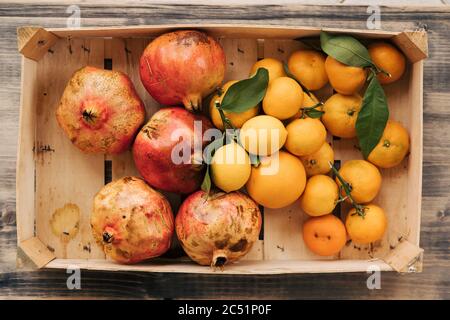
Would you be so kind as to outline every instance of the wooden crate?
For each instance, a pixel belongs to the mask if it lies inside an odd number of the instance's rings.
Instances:
[[[253,63],[262,57],[275,57],[286,61],[291,52],[306,45],[300,39],[306,37],[318,37],[321,29],[304,27],[213,25],[177,25],[79,29],[49,29],[26,27],[18,29],[18,46],[22,56],[22,79],[19,141],[17,167],[17,227],[20,256],[29,258],[37,267],[66,268],[74,265],[85,269],[160,272],[212,273],[210,268],[197,265],[187,258],[159,259],[136,265],[120,265],[106,259],[101,249],[92,238],[89,219],[93,196],[105,183],[105,168],[112,166],[112,179],[136,173],[130,152],[118,156],[86,155],[75,148],[63,134],[55,119],[55,111],[65,86],[74,71],[86,65],[101,67],[112,65],[112,69],[126,72],[131,78],[146,106],[148,117],[160,108],[141,85],[138,72],[138,63],[141,53],[153,37],[176,28],[192,28],[204,30],[219,40],[227,55],[226,80],[246,78]],[[371,245],[361,246],[349,242],[337,257],[322,258],[311,253],[302,241],[302,224],[306,217],[297,202],[287,208],[264,210],[263,238],[257,241],[249,255],[237,263],[226,266],[224,274],[271,274],[294,273],[349,272],[373,270],[421,271],[422,251],[419,247],[421,204],[422,166],[422,98],[423,60],[427,55],[427,40],[425,32],[390,32],[359,30],[326,29],[326,31],[351,34],[361,39],[387,39],[395,43],[408,57],[407,71],[401,80],[385,87],[391,116],[406,125],[411,137],[411,152],[400,166],[382,171],[383,179],[382,190],[374,202],[384,208],[388,214],[389,227],[383,239]],[[334,140],[330,137],[338,162],[362,156],[355,148],[356,140]],[[72,238],[56,236],[51,229],[51,220],[57,218],[74,230]],[[319,97],[327,97],[333,92],[330,86],[317,93]],[[348,209],[344,204],[341,209],[343,218]],[[179,203],[180,199],[171,196],[172,203]]]

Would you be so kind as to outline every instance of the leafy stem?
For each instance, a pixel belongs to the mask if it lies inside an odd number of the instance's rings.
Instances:
[[[323,102],[319,102],[314,105],[310,107],[304,107],[300,109],[301,113],[300,118],[305,118],[305,116],[307,116],[311,118],[319,118],[325,113],[321,110],[317,110],[317,108],[321,107],[324,105]]]
[[[351,194],[351,187],[349,183],[345,181],[331,162],[329,160],[328,164],[329,163],[330,167],[335,175],[338,179],[341,184],[342,189],[343,189],[346,194],[345,198],[340,198],[337,202],[341,202],[347,199],[349,199],[352,205],[355,209],[357,214],[363,218],[365,217],[365,210],[363,205],[357,203],[354,199]]]
[[[388,72],[385,70],[381,68],[380,68],[374,64],[372,64],[370,70],[371,68],[371,71],[375,73],[375,75],[379,73],[383,73],[384,74],[388,77],[392,77],[392,75]]]
[[[227,117],[226,116],[218,101],[216,101],[215,104],[215,106],[218,110],[225,130],[228,129],[236,130],[236,129],[229,118]]]

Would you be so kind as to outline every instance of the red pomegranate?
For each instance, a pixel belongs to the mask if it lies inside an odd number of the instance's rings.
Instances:
[[[214,267],[222,267],[226,263],[235,261],[247,254],[258,237],[261,226],[261,215],[258,206],[251,198],[240,192],[220,193],[209,195],[202,191],[197,191],[186,199],[180,208],[176,217],[175,225],[177,235],[185,251],[191,259],[202,265],[210,265]]]
[[[204,166],[202,162],[202,151],[208,142],[203,140],[203,133],[213,126],[205,116],[194,114],[180,107],[170,107],[161,109],[153,115],[146,125],[141,129],[136,138],[133,147],[133,154],[136,167],[144,179],[153,187],[166,191],[186,194],[194,191],[200,187],[204,173]]]
[[[115,154],[120,153],[128,149],[137,131],[145,120],[145,108],[132,83],[126,75],[120,72],[100,69],[88,66],[75,72],[65,89],[56,113],[56,117],[59,124],[74,145],[84,152],[89,153],[98,153]]]
[[[140,76],[143,84],[152,97],[161,104],[170,106],[182,104],[189,110],[196,110],[201,108],[201,100],[219,86],[223,80],[225,72],[226,58],[223,50],[219,43],[204,33],[193,30],[182,30],[164,34],[153,40],[144,51],[140,60]]]
[[[94,237],[104,248],[105,253],[114,260],[121,263],[130,264],[162,255],[169,249],[174,229],[174,221],[172,211],[169,203],[164,196],[150,187],[141,179],[134,177],[125,177],[105,185],[96,195],[91,218],[91,225]]]

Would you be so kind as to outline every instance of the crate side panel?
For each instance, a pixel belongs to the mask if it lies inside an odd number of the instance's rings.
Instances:
[[[18,146],[17,157],[16,180],[16,205],[17,237],[18,243],[31,238],[35,235],[35,230],[34,226],[35,222],[35,183],[34,179],[35,167],[34,157],[35,139],[36,108],[37,90],[37,62],[22,56],[21,93]]]
[[[81,152],[72,144],[59,127],[56,120],[55,112],[66,84],[72,75],[74,71],[90,63],[96,65],[101,60],[95,47],[100,45],[96,42],[92,48],[90,40],[78,39],[67,40],[62,38],[38,64],[38,78],[39,86],[38,91],[36,153],[36,198],[37,218],[36,225],[38,238],[59,258],[104,258],[103,252],[96,245],[91,235],[89,221],[93,197],[98,190],[104,185],[104,157],[100,155],[88,155]]]
[[[411,74],[409,86],[409,103],[408,105],[411,110],[409,113],[409,122],[410,144],[411,148],[408,163],[408,179],[407,192],[408,198],[406,210],[407,214],[407,231],[408,240],[419,247],[420,234],[421,214],[422,184],[422,172],[423,150],[423,61],[415,62],[411,67]]]
[[[265,208],[264,231],[265,242],[264,243],[264,259],[269,260],[309,260],[332,259],[333,257],[322,258],[309,251],[302,239],[302,227],[304,222],[309,216],[300,209],[299,201],[297,200],[291,205],[287,207],[279,209],[273,209]],[[292,40],[270,40],[264,39],[264,51],[263,56],[269,58],[275,58],[280,60],[286,62],[291,53],[302,48],[306,48],[304,44],[298,41]]]

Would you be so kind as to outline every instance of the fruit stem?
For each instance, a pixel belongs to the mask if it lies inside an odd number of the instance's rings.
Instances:
[[[314,105],[310,107],[307,107],[301,109],[307,111],[312,110],[324,105],[324,103],[320,101]]]
[[[88,123],[92,123],[96,120],[94,119],[98,116],[91,110],[85,110],[82,112],[82,116],[84,120]]]
[[[329,160],[329,165],[335,175],[338,179],[341,184],[341,186],[344,190],[347,196],[337,201],[341,202],[348,198],[355,209],[357,214],[364,218],[365,214],[364,206],[360,204],[357,203],[353,198],[351,194],[351,191],[349,183],[345,181],[331,162]]]
[[[220,114],[223,125],[225,130],[228,129],[236,130],[236,129],[229,118],[227,118],[225,114],[218,101],[216,101],[215,104],[215,106],[218,110]]]
[[[307,113],[309,112],[316,109],[317,108],[323,106],[323,101],[322,103],[321,101],[310,107],[305,107],[300,108],[300,113],[301,111],[300,118],[300,119],[304,119],[307,116],[311,116]],[[320,110],[318,111],[323,114],[324,112]]]
[[[211,266],[213,269],[220,268],[223,272],[224,265],[225,265],[227,261],[227,257],[224,250],[216,250],[213,252],[212,263],[211,261]]]
[[[379,73],[382,73],[389,77],[392,77],[392,75],[388,72],[381,68],[380,68],[374,64],[371,69],[374,74],[375,75]]]
[[[103,235],[102,233],[102,238],[104,243],[111,243],[113,240],[114,236],[108,232],[106,231],[104,231]]]

